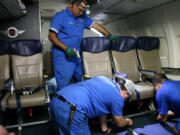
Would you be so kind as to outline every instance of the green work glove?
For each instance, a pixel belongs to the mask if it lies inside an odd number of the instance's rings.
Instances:
[[[119,42],[119,36],[115,36],[111,34],[108,36],[108,37],[110,41],[114,43],[115,42]]]
[[[68,47],[65,49],[65,52],[68,57],[72,57],[76,55],[75,54],[74,50]]]

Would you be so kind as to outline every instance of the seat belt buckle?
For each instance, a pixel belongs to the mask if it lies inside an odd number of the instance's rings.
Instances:
[[[23,95],[30,95],[34,92],[30,91],[23,91],[23,93],[22,91]]]

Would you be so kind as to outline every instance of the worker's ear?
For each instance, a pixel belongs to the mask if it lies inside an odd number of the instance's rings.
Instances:
[[[73,6],[73,4],[68,4],[68,8],[72,8]]]

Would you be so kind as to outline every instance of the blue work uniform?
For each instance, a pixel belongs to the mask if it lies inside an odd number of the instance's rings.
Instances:
[[[56,94],[60,95],[65,98],[68,103],[64,102],[60,100],[56,97],[53,98],[50,104],[50,109],[55,120],[58,129],[60,134],[63,135],[67,134],[76,135],[90,135],[90,133],[88,125],[88,119],[85,117],[90,118],[105,115],[111,113],[114,115],[118,116],[122,116],[123,112],[124,102],[124,98],[120,95],[120,91],[117,84],[113,81],[105,77],[101,76],[99,76],[85,81],[70,85],[64,88]],[[76,105],[77,112],[76,110],[73,118],[71,127],[68,130],[67,126],[69,117],[70,109],[68,102],[69,103]]]
[[[93,24],[94,21],[85,14],[81,16],[76,18],[69,9],[70,8],[66,8],[64,11],[60,12],[53,16],[52,22],[50,26],[50,30],[56,33],[57,33],[57,38],[64,44],[68,47],[74,49],[72,48],[76,48],[79,52],[81,52],[80,48],[80,44],[83,36],[83,33],[84,29],[91,28]],[[80,81],[83,73],[83,71],[81,63],[81,58],[73,57],[70,58],[66,57],[65,52],[57,46],[53,44],[52,51],[52,55],[53,67],[55,76],[57,83],[57,90],[59,90],[66,86],[70,81],[73,75],[74,75],[77,81]]]
[[[162,85],[160,89],[158,90],[156,95],[156,99],[158,106],[159,114],[164,115],[162,114],[167,114],[168,110],[172,110],[175,114],[180,115],[180,81],[176,81],[166,80]],[[180,123],[178,123],[177,125],[177,129],[180,133]]]

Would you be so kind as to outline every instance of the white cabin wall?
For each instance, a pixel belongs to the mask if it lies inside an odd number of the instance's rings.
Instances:
[[[179,19],[180,13],[180,9],[177,7],[180,7],[180,1],[178,0],[177,0],[159,7],[136,14],[109,24],[104,27],[109,28],[111,28],[111,33],[114,34],[122,36],[126,36],[127,35],[136,37],[141,36],[155,36],[160,38],[161,45],[160,46],[160,51],[161,63],[163,67],[173,67],[180,68],[180,17]],[[118,30],[119,32],[116,31]]]
[[[52,50],[51,49],[52,44],[51,41],[48,39],[49,27],[51,23],[51,19],[47,19],[43,18],[42,20],[41,18],[41,34],[42,38],[43,50],[44,52]]]
[[[51,41],[49,41],[48,37],[49,29],[52,19],[53,15],[55,15],[56,12],[59,12],[63,10],[67,7],[67,0],[60,0],[62,1],[56,0],[40,0],[40,12],[44,12],[43,10],[45,10],[45,12],[46,13],[41,13],[41,33],[43,48],[43,52],[45,56],[45,53],[51,51],[52,44]],[[53,13],[51,12],[46,12],[47,11],[49,10],[53,10]]]
[[[40,9],[54,9],[58,11],[60,11],[66,8],[67,6],[67,0],[40,0]]]

